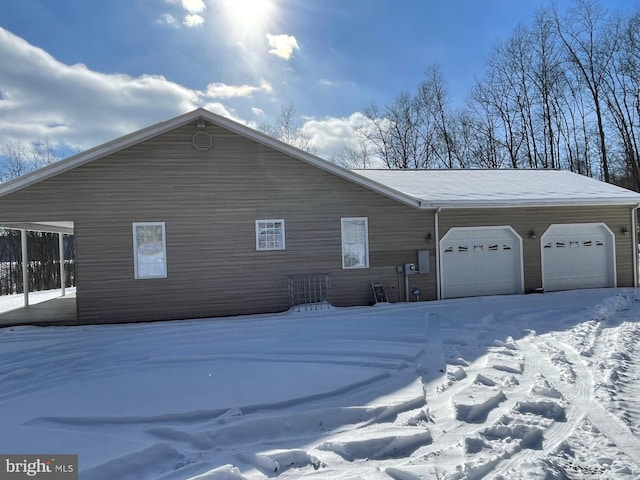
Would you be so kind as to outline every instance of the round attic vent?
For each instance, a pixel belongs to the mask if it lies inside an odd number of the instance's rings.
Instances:
[[[202,131],[197,131],[192,138],[192,143],[195,149],[199,151],[208,151],[212,147],[213,143],[212,137],[209,133]]]

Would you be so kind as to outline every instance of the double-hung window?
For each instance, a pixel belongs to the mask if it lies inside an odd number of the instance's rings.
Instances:
[[[134,271],[135,279],[156,278],[163,278],[167,277],[165,226],[165,222],[138,222],[133,224]]]
[[[355,218],[341,218],[341,225],[342,253],[342,265],[343,269],[368,268],[369,264],[368,227],[368,219],[365,217],[357,217]]]
[[[277,250],[285,250],[285,223],[283,219],[272,219],[270,220],[256,220],[255,224],[256,234],[256,250],[260,251]]]

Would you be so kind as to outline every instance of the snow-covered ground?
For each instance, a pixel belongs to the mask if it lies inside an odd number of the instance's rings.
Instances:
[[[491,297],[207,320],[125,325],[66,327],[15,327],[0,329],[0,453],[79,453],[81,480],[165,479],[229,480],[279,478],[286,479],[527,479],[640,478],[640,290],[610,289],[518,296]]]

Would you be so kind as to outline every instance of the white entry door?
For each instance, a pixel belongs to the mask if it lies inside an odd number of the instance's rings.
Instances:
[[[551,225],[541,238],[542,271],[543,287],[545,291],[567,290],[574,289],[612,287],[616,287],[615,252],[615,240],[613,232],[604,224],[584,223],[586,224],[559,224]]]
[[[522,239],[510,226],[497,226],[495,227],[452,227],[440,241],[441,274],[442,298],[451,298],[488,295],[523,293]]]

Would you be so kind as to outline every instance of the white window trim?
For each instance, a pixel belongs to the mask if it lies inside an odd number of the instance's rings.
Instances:
[[[134,279],[142,279],[165,278],[167,277],[167,262],[166,237],[165,222],[133,222],[132,226],[133,242],[134,270]],[[162,230],[162,246],[164,254],[164,275],[156,275],[142,276],[139,274],[138,257],[137,228],[144,226],[160,226]]]
[[[341,249],[342,269],[364,269],[369,268],[369,251],[368,228],[368,217],[348,217],[344,218],[341,218]],[[364,221],[365,233],[364,237],[365,247],[365,264],[356,266],[346,266],[345,263],[345,223],[352,221]]]
[[[255,221],[255,239],[256,251],[276,251],[285,250],[286,246],[286,240],[285,219],[261,219]],[[277,222],[281,223],[282,235],[282,247],[265,248],[261,248],[259,244],[259,232],[261,223],[277,223]]]

